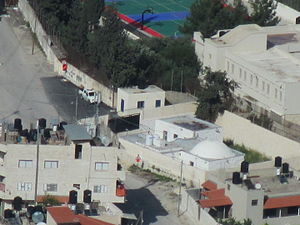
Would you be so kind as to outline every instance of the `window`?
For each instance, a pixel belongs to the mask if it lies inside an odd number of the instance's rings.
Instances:
[[[252,86],[253,82],[253,75],[251,73],[250,79],[250,83]]]
[[[276,87],[275,89],[275,94],[274,92],[275,98],[277,98],[278,91]]]
[[[247,72],[245,70],[244,75],[244,81],[248,80],[247,79]]]
[[[57,184],[45,184],[44,187],[44,191],[51,192],[57,192]]]
[[[194,162],[192,161],[190,161],[190,166],[194,166]]]
[[[231,71],[233,75],[234,73],[234,64],[232,62],[231,67]]]
[[[166,140],[167,141],[168,137],[167,139],[168,135],[168,132],[167,131],[163,131],[163,140]]]
[[[256,83],[256,88],[258,88],[259,81],[257,76],[255,77]]]
[[[75,159],[82,159],[82,145],[80,145],[76,144],[75,147]]]
[[[227,190],[230,190],[230,184],[227,184]]]
[[[160,107],[161,105],[161,100],[156,100],[155,105],[155,107]]]
[[[270,90],[270,84],[267,84],[267,94],[269,94]]]
[[[18,167],[21,168],[32,168],[33,165],[33,161],[31,160],[19,160]]]
[[[265,91],[265,83],[266,82],[262,81],[262,91]]]
[[[176,134],[174,134],[173,137],[175,139],[179,136]]]
[[[256,206],[258,204],[258,200],[252,200],[251,204],[252,206]]]
[[[124,99],[121,99],[121,111],[124,112]]]
[[[19,182],[17,185],[17,190],[20,191],[31,191],[32,189],[32,183],[28,182]]]
[[[95,170],[101,171],[102,170],[108,170],[109,166],[109,162],[96,162],[95,165]]]
[[[144,108],[144,101],[138,101],[137,104],[137,108]]]
[[[58,161],[44,161],[44,168],[58,168]]]
[[[107,185],[97,185],[95,186],[94,187],[94,193],[107,193],[108,192],[108,188]]]
[[[230,66],[229,61],[227,61],[227,72],[229,72],[229,68]]]

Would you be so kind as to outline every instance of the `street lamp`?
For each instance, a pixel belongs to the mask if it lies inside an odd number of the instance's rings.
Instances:
[[[144,10],[142,13],[141,28],[142,31],[144,28],[144,15],[145,13],[149,13],[153,14],[153,10],[151,8]]]

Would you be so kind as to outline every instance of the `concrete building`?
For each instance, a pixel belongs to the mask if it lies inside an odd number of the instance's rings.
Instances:
[[[290,120],[300,121],[300,104],[295,96],[299,95],[300,85],[300,57],[299,53],[300,45],[300,25],[292,25],[265,27],[261,27],[257,25],[251,24],[249,25],[241,25],[231,30],[219,31],[217,35],[207,38],[203,40],[200,32],[195,32],[194,35],[196,54],[203,65],[209,67],[214,71],[220,70],[227,72],[228,77],[236,81],[239,85],[235,92],[237,96],[240,96],[248,102],[265,110],[273,112]]]
[[[109,206],[113,203],[123,203],[125,194],[124,189],[120,182],[125,180],[125,171],[118,170],[116,148],[112,147],[92,146],[92,139],[84,129],[77,125],[66,125],[64,130],[51,131],[51,137],[46,141],[42,135],[42,141],[49,144],[42,144],[38,146],[33,142],[25,144],[0,144],[1,159],[0,172],[1,176],[0,195],[2,209],[11,207],[12,200],[17,196],[21,197],[26,203],[41,202],[44,196],[49,195],[56,197],[62,203],[69,203],[69,192],[73,190],[77,191],[78,195],[77,199],[78,203],[83,202],[83,194],[85,190],[91,190],[91,201],[96,202],[104,206]]]
[[[279,225],[286,224],[295,225],[299,224],[300,216],[300,191],[299,170],[290,168],[288,163],[284,163],[279,167],[272,166],[273,162],[267,162],[259,165],[255,165],[251,168],[248,173],[230,172],[225,172],[219,171],[218,174],[213,172],[208,175],[208,180],[202,184],[202,189],[192,189],[185,192],[180,210],[184,211],[187,207],[191,207],[191,211],[188,213],[197,212],[193,217],[199,224],[201,215],[209,222],[204,222],[202,217],[202,224],[218,224],[217,220],[232,217],[237,220],[250,219],[254,225],[261,225],[265,224],[274,225]],[[197,204],[191,203],[193,198]]]
[[[244,154],[227,147],[223,142],[222,129],[218,126],[203,120],[198,119],[191,115],[184,115],[168,118],[154,120],[155,125],[155,129],[147,133],[142,132],[123,136],[121,138],[131,142],[132,143],[144,146],[144,147],[160,153],[171,158],[179,161],[183,161],[184,164],[198,168],[205,171],[206,171],[237,167],[244,159]]]
[[[151,85],[144,89],[139,89],[138,87],[128,88],[118,88],[117,97],[117,112],[122,116],[140,113],[141,110],[148,110],[157,108],[162,107],[165,105],[165,91],[164,91],[160,88],[154,85]]]
[[[173,141],[178,138],[184,139],[191,138],[197,138],[201,140],[214,140],[222,142],[223,140],[223,136],[221,127],[203,120],[195,118],[193,115],[184,115],[182,116],[177,116],[169,118],[159,119],[155,121],[155,129],[154,133],[164,140],[168,142]]]

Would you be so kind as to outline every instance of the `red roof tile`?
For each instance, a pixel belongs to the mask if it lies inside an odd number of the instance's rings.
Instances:
[[[60,207],[48,207],[47,209],[48,213],[50,213],[52,217],[58,225],[63,224],[69,223],[81,225],[114,225],[110,223],[109,223],[96,219],[84,215],[78,214],[80,215],[74,215],[73,212],[67,207],[64,206]]]
[[[267,199],[264,205],[264,209],[268,209],[281,208],[285,207],[300,206],[300,195],[296,196],[288,196],[275,198],[271,198]]]
[[[216,199],[221,198],[225,196],[225,189],[219,189],[215,190],[202,192],[202,195],[206,196],[210,199]]]
[[[210,190],[216,190],[217,188],[217,184],[216,184],[213,182],[209,180],[208,180],[206,181],[202,184],[203,189],[204,188]]]
[[[78,222],[79,224],[79,219],[75,217],[75,216],[71,210],[67,207],[63,206],[64,207],[49,207],[47,208],[47,212],[51,214],[52,218],[54,219],[57,224],[69,223],[74,222]]]
[[[202,208],[208,208],[220,206],[232,205],[232,201],[226,196],[222,197],[224,198],[210,199],[204,199],[199,201],[200,204]]]

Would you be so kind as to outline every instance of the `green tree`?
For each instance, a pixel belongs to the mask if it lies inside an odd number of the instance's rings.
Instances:
[[[53,196],[49,195],[47,195],[43,197],[42,202],[43,205],[48,207],[49,206],[56,206],[61,205],[61,204],[58,199]]]
[[[215,34],[218,30],[225,29],[230,29],[240,24],[248,23],[248,15],[247,10],[240,0],[235,0],[232,6],[224,5],[224,1],[220,0],[198,0],[192,4],[190,11],[190,16],[186,20],[184,24],[181,28],[182,33],[191,34],[195,31],[200,31],[204,37],[209,37]]]
[[[225,219],[221,221],[222,225],[252,225],[252,221],[249,219],[245,219],[242,221],[236,221],[236,219],[232,218],[228,218],[230,219]]]
[[[272,26],[277,25],[280,21],[280,20],[276,15],[277,2],[272,0],[252,0],[251,2],[251,6],[253,10],[253,12],[251,15],[251,20],[252,22],[261,26]]]
[[[219,113],[222,114],[227,109],[229,109],[234,101],[233,94],[234,89],[238,85],[233,81],[228,79],[225,72],[218,71],[216,72],[211,71],[210,68],[205,68],[204,73],[204,77],[201,83],[201,87],[199,91],[198,98],[198,106],[196,112],[196,116],[201,119],[207,120],[213,122],[217,119]]]

